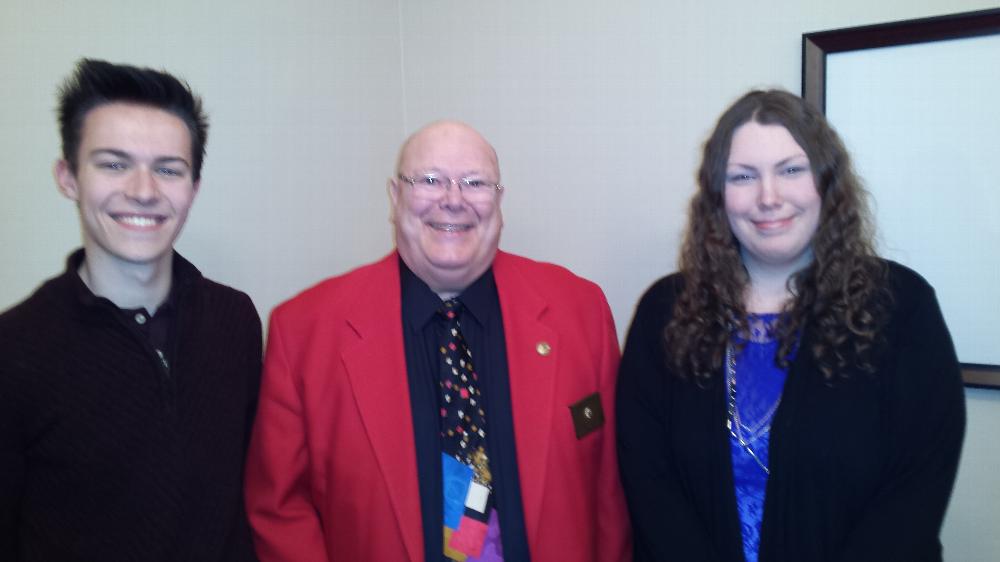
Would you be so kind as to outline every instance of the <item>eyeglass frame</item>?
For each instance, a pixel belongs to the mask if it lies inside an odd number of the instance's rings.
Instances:
[[[426,174],[421,177],[412,177],[399,173],[396,177],[400,180],[410,184],[415,192],[419,190],[430,189],[432,194],[439,198],[445,195],[450,190],[452,185],[456,186],[463,197],[467,196],[469,192],[464,189],[470,185],[469,181],[479,181],[489,188],[489,193],[491,198],[504,190],[504,186],[499,183],[483,180],[473,177],[464,177],[456,180],[444,175]],[[434,179],[439,181],[442,187],[438,191],[435,187],[425,184],[420,180]]]

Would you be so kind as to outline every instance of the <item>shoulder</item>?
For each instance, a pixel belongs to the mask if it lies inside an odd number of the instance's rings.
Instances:
[[[342,314],[356,305],[358,298],[365,293],[374,289],[389,290],[394,282],[398,293],[398,258],[394,252],[381,260],[358,267],[343,274],[328,278],[304,290],[276,307],[272,315],[293,317],[299,319],[311,317]]]
[[[585,342],[607,342],[617,338],[614,320],[610,307],[602,290],[597,284],[575,274],[565,267],[500,252],[494,261],[494,274],[505,325],[519,313],[543,314],[547,324],[565,334],[574,334]]]
[[[627,333],[625,349],[626,353],[635,351],[637,347],[653,349],[659,349],[662,344],[662,334],[673,315],[674,304],[678,295],[683,287],[683,277],[677,272],[656,280],[643,294],[637,304]]]
[[[71,287],[67,287],[66,279],[60,276],[48,280],[35,290],[31,295],[0,314],[0,336],[28,335],[32,331],[52,322],[61,323],[64,315],[69,312],[69,307],[65,304],[67,295],[72,296]],[[33,337],[37,337],[41,334],[36,332]]]
[[[195,282],[195,287],[204,308],[209,312],[228,310],[235,314],[251,316],[259,323],[259,315],[249,295],[244,292],[218,282],[202,277]]]
[[[636,316],[650,314],[663,319],[669,318],[672,314],[675,302],[684,287],[684,279],[682,274],[676,272],[656,280],[643,294],[636,307]]]
[[[909,332],[916,329],[922,329],[927,322],[937,322],[941,313],[935,290],[925,278],[911,268],[890,260],[881,260],[886,268],[886,287],[888,291],[888,330],[890,334],[898,332]]]
[[[523,274],[537,276],[538,280],[553,282],[557,284],[591,284],[593,283],[575,274],[565,267],[553,263],[538,261],[522,256],[505,252],[499,250],[494,261],[494,269],[502,271],[516,271]]]
[[[507,281],[516,276],[519,280],[528,283],[532,288],[548,298],[556,300],[579,298],[580,294],[603,299],[603,292],[597,284],[574,273],[565,267],[552,263],[537,261],[521,256],[499,251],[493,263],[494,273],[498,280],[498,284]]]
[[[77,296],[72,285],[61,275],[47,281],[26,299],[0,314],[0,383],[8,389],[28,384],[29,380],[48,381],[46,369],[48,365],[64,360],[70,347],[78,345],[80,339],[90,337],[98,332],[90,329],[89,318],[84,315],[81,306],[74,300]],[[6,390],[0,390],[1,396]]]
[[[183,308],[191,307],[195,309],[202,315],[210,314],[214,316],[220,314],[229,316],[250,315],[259,323],[259,316],[249,296],[245,293],[234,288],[206,278],[198,268],[175,250],[173,257],[173,263],[174,273],[173,282],[180,284],[179,306]]]
[[[251,304],[251,299],[246,293],[232,287],[207,278],[200,278],[196,284],[199,290],[216,299],[237,302],[243,304]]]
[[[887,268],[887,286],[889,293],[889,327],[890,333],[900,332],[905,334],[930,328],[945,330],[944,319],[935,289],[921,274],[906,266],[890,260],[882,260]]]
[[[886,266],[888,286],[894,299],[902,305],[918,302],[934,295],[934,289],[927,280],[911,268],[891,260],[882,259],[882,263]]]

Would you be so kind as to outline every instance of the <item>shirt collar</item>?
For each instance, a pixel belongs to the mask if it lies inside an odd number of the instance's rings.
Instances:
[[[429,288],[427,284],[413,273],[399,257],[402,305],[404,320],[411,329],[420,330],[433,318],[443,302],[441,298]],[[492,304],[498,301],[494,276],[491,267],[461,293],[457,297],[474,320],[483,327],[489,320],[491,311],[495,308]]]
[[[194,283],[201,277],[200,271],[192,264],[175,251],[173,257],[171,287],[166,299],[157,309],[157,313],[164,308],[168,311],[175,309],[181,295]],[[80,303],[86,306],[103,306],[110,305],[117,308],[109,299],[95,295],[79,276],[79,269],[85,258],[85,252],[84,248],[79,248],[69,255],[66,261],[66,270],[64,275],[68,277],[75,288],[75,292]]]

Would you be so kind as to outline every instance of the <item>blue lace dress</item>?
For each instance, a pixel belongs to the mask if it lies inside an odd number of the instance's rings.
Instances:
[[[744,551],[747,562],[757,562],[769,466],[768,448],[771,423],[779,403],[787,372],[776,365],[774,360],[778,345],[774,332],[779,314],[754,314],[749,317],[750,334],[733,336],[735,345],[731,347],[731,360],[727,357],[726,379],[727,383],[727,406],[732,413],[730,417],[730,440],[736,500],[741,526]],[[735,408],[730,407],[735,394]],[[737,392],[732,392],[735,385]]]

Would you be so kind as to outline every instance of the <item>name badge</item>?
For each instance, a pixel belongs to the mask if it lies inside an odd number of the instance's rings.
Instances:
[[[577,439],[580,439],[593,432],[603,426],[605,421],[604,414],[599,393],[595,392],[574,404],[569,407]]]

